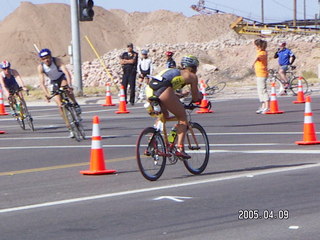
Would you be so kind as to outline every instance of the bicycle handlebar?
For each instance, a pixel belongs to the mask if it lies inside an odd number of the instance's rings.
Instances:
[[[64,92],[65,92],[66,88],[67,89],[69,88],[64,86],[57,89],[58,90],[53,91],[50,97],[47,97],[48,100],[51,100],[54,96],[59,95]]]

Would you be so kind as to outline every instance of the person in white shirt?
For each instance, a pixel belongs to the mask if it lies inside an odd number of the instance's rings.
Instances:
[[[143,57],[138,60],[137,70],[139,79],[139,83],[141,83],[145,80],[148,81],[148,79],[147,75],[151,75],[153,70],[152,61],[149,57],[148,54],[148,50],[143,49],[141,52],[142,56]]]
[[[138,84],[137,89],[138,93],[137,94],[138,100],[143,100],[144,96],[144,89],[147,83],[148,85],[149,81],[148,75],[152,75],[153,70],[152,61],[149,57],[148,54],[148,50],[143,49],[141,52],[142,58],[139,58],[137,67],[138,77]]]

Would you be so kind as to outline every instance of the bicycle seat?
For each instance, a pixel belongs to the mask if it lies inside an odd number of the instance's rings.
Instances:
[[[295,70],[296,68],[297,67],[292,65],[290,66],[291,70]]]

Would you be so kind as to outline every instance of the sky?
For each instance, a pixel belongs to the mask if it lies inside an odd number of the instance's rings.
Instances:
[[[293,19],[293,6],[294,0],[211,0],[209,1],[205,1],[205,6],[212,9],[217,9],[224,12],[231,13],[254,20],[261,21],[261,3],[264,2],[264,18],[265,22],[274,22]],[[170,10],[176,12],[180,12],[189,17],[198,13],[190,8],[190,6],[198,3],[198,0],[93,0],[96,6],[100,6],[108,10],[111,9],[122,9],[128,12],[140,11],[141,12],[148,12],[161,9]],[[315,17],[315,13],[319,15],[320,9],[319,11],[320,0],[297,0],[297,19],[304,19],[304,13],[306,13],[306,18],[311,19]],[[0,22],[1,21],[18,7],[21,1],[19,0],[1,0]],[[70,1],[76,1],[74,0],[28,0],[34,4],[49,3],[64,3],[70,5]],[[306,11],[304,11],[304,6],[306,6]]]

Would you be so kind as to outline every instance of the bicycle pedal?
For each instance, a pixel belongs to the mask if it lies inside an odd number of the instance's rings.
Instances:
[[[191,150],[200,150],[202,148],[200,147],[187,147]]]

